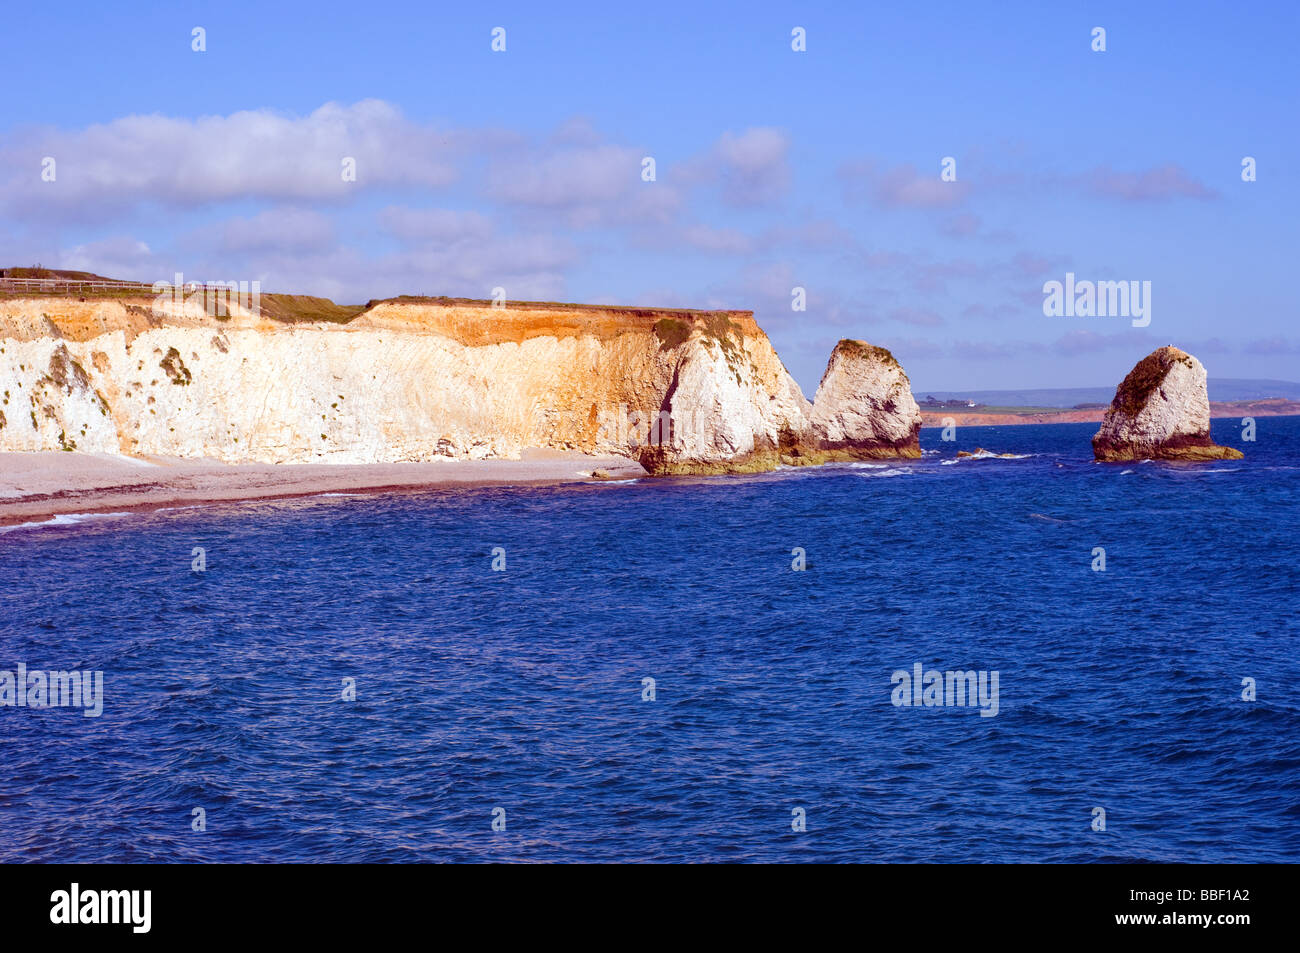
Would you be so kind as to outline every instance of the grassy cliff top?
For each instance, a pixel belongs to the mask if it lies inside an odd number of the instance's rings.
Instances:
[[[0,267],[0,278],[65,280],[76,281],[97,281],[122,283],[120,279],[115,279],[88,272],[45,268],[39,265],[22,267]]]
[[[732,309],[712,310],[593,304],[570,302],[507,300],[503,307],[496,306],[492,300],[441,296],[426,296],[403,295],[384,299],[373,299],[366,304],[367,309],[383,304],[425,305],[464,308],[492,309],[500,311],[585,311],[632,318],[672,318],[682,320],[731,315],[752,316],[752,312]]]
[[[563,338],[589,335],[606,341],[631,332],[655,334],[664,348],[676,347],[698,329],[708,338],[724,343],[734,336],[762,335],[750,312],[647,308],[551,302],[507,301],[503,307],[481,299],[404,296],[370,302],[356,323],[361,326],[440,333],[468,346],[521,341],[540,336]]]
[[[259,298],[262,317],[283,323],[316,322],[344,323],[380,305],[421,306],[461,309],[490,310],[500,313],[527,311],[580,312],[596,314],[605,319],[622,319],[634,324],[643,323],[650,325],[665,318],[694,324],[702,319],[752,318],[752,312],[736,310],[710,310],[535,301],[508,301],[500,308],[492,300],[444,296],[405,295],[371,300],[363,305],[337,304],[329,298],[308,295],[262,292]],[[0,298],[68,297],[127,300],[139,303],[154,299],[151,283],[124,281],[88,272],[46,268],[38,266],[0,268],[0,278],[78,282],[103,282],[134,287],[60,289],[6,288],[0,285]]]
[[[1111,407],[1128,416],[1135,416],[1146,403],[1151,393],[1161,385],[1174,363],[1182,363],[1190,368],[1194,367],[1194,358],[1179,348],[1169,345],[1157,349],[1137,363],[1117,388]]]
[[[864,341],[855,339],[841,339],[836,345],[832,353],[832,359],[837,355],[844,357],[851,357],[864,360],[871,360],[901,368],[900,364],[890,351],[883,347],[871,345]]]

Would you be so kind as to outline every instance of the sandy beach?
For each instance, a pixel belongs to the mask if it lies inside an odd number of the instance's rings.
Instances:
[[[598,457],[575,452],[529,449],[517,460],[452,461],[358,465],[307,464],[299,465],[248,464],[232,465],[212,461],[157,457],[140,458],[71,452],[0,453],[0,526],[45,521],[61,514],[146,510],[172,506],[231,502],[313,495],[328,492],[410,490],[448,486],[479,486],[553,483],[590,479],[592,471],[603,470],[612,478],[627,479],[646,475],[641,465],[621,457]]]

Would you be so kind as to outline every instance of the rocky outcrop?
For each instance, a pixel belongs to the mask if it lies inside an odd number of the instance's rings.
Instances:
[[[958,451],[956,455],[957,459],[1017,459],[1020,455],[1008,453],[998,453],[986,450],[978,446],[974,452],[962,451]]]
[[[620,436],[615,444],[630,447],[632,455],[652,474],[742,472],[771,469],[779,462],[780,449],[805,428],[810,405],[749,313],[706,313],[689,319],[680,316],[659,318],[653,326],[657,349],[652,363],[659,376],[651,399],[636,401],[626,423],[631,439]]]
[[[1120,384],[1098,432],[1092,440],[1095,458],[1100,461],[1127,461],[1147,459],[1192,460],[1239,459],[1244,455],[1236,449],[1215,445],[1210,438],[1210,409],[1207,393],[1207,375],[1204,367],[1196,358],[1173,346],[1158,349],[1139,362]]]
[[[920,457],[918,434],[922,423],[921,413],[912,395],[909,380],[902,367],[888,350],[859,341],[844,339],[834,348],[816,394],[805,440],[806,454],[825,459],[860,459],[882,457]]]

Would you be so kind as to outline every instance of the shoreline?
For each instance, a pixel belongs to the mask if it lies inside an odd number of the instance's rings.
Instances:
[[[55,451],[0,453],[0,527],[46,523],[60,516],[154,511],[168,508],[308,497],[329,493],[371,494],[455,487],[468,488],[514,485],[539,485],[591,480],[593,470],[606,470],[612,479],[633,479],[648,475],[640,465],[626,458],[593,456],[573,451],[525,450],[519,460],[446,461],[369,464],[227,464],[214,461],[156,457],[139,459],[122,456]]]
[[[207,459],[148,457],[61,451],[0,452],[0,530],[48,523],[60,516],[126,514],[175,508],[312,497],[330,493],[369,495],[438,489],[538,485],[636,479],[652,476],[638,463],[627,458],[536,448],[522,451],[520,459],[453,460],[365,464],[229,464]],[[984,427],[1097,422],[1091,409],[1058,413],[1000,414],[923,412],[923,429],[939,429],[941,416],[954,418],[957,426]],[[1254,416],[1300,416],[1300,412],[1287,413],[1276,401],[1253,405]],[[1244,407],[1217,404],[1213,418],[1235,418]],[[605,470],[608,476],[592,478],[595,470]]]

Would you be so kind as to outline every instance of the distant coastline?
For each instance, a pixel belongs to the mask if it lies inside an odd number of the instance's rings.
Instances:
[[[1106,412],[1106,406],[1078,409],[1029,408],[1006,407],[977,409],[973,411],[949,410],[931,410],[922,405],[923,428],[946,426],[948,421],[957,426],[996,426],[1101,422]],[[1277,398],[1259,400],[1228,402],[1210,402],[1211,419],[1222,419],[1250,417],[1300,416],[1300,401]]]

